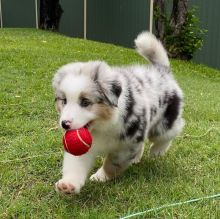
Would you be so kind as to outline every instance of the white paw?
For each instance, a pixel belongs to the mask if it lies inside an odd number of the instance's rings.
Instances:
[[[150,150],[150,154],[148,155],[152,158],[155,158],[159,156],[161,156],[165,153],[161,153],[161,151],[157,150]]]
[[[97,172],[90,177],[91,182],[92,181],[105,182],[111,179],[106,175],[106,174],[102,167],[101,167]]]
[[[140,152],[139,150],[139,152],[136,156],[132,161],[132,164],[136,164],[140,163],[141,159],[143,155],[144,149],[144,148],[143,146]]]
[[[136,164],[140,163],[141,159],[141,157],[136,157],[132,160],[132,164]]]
[[[157,156],[162,156],[166,153],[167,149],[167,148],[162,147],[158,147],[152,146],[150,149],[149,157],[150,156],[152,158],[159,157]]]
[[[80,187],[73,183],[71,180],[67,179],[60,179],[59,181],[55,183],[55,190],[59,193],[64,194],[68,194],[79,193],[80,191]]]

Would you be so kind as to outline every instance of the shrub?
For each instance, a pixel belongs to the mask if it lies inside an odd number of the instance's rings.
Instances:
[[[164,25],[164,30],[163,39],[161,39],[168,52],[169,56],[173,58],[178,58],[186,60],[188,60],[192,59],[193,55],[196,51],[202,47],[203,43],[203,37],[206,32],[206,30],[200,28],[200,24],[199,19],[196,15],[196,10],[197,9],[193,8],[187,11],[185,21],[181,28],[181,30],[176,34],[174,33],[175,31],[173,27],[171,27],[170,23],[170,19],[166,14],[162,14],[159,8],[156,7],[154,12],[154,17]]]

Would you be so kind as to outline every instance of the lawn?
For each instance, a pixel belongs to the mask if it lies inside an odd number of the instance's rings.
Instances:
[[[148,158],[148,143],[146,143],[146,151],[140,163],[129,168],[123,176],[110,182],[103,184],[88,181],[79,195],[70,196],[59,196],[54,189],[54,184],[61,176],[63,148],[61,144],[62,131],[56,128],[58,117],[54,107],[54,98],[51,83],[53,75],[57,68],[68,62],[93,60],[98,59],[107,61],[110,65],[121,65],[139,62],[145,64],[145,60],[137,55],[134,50],[107,44],[65,37],[57,34],[29,29],[0,29],[0,109],[1,113],[0,130],[0,218],[70,218],[97,219],[119,218],[135,212],[158,207],[167,204],[220,193],[220,71],[203,66],[181,61],[172,61],[172,66],[175,76],[185,93],[185,102],[184,117],[186,121],[186,126],[182,135],[175,140],[171,149],[164,157],[153,160]],[[220,198],[208,199],[194,203],[171,207],[151,212],[135,218],[220,218]],[[93,173],[101,164],[101,158],[98,158]]]

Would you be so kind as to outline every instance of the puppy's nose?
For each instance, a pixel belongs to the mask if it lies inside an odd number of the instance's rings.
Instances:
[[[71,122],[67,120],[63,120],[61,123],[62,127],[66,130],[70,129],[70,126]]]

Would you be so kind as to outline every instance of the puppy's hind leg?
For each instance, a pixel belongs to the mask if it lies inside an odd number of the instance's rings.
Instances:
[[[140,147],[138,151],[137,150],[137,154],[136,154],[134,159],[132,160],[132,164],[136,164],[140,162],[144,152],[144,142]]]
[[[129,159],[129,161],[118,162],[113,155],[108,155],[105,159],[103,164],[101,168],[94,174],[90,177],[90,180],[93,181],[105,182],[114,178],[120,175],[129,165],[131,163]]]
[[[128,146],[123,150],[118,151],[108,155],[105,159],[103,164],[101,168],[94,174],[90,177],[90,180],[104,182],[112,179],[118,177],[122,173],[133,163],[138,163],[140,160],[143,154],[144,148],[144,143],[137,145]]]
[[[151,158],[164,155],[169,148],[171,144],[171,141],[155,140],[151,146],[150,149],[150,157],[153,157]]]
[[[156,131],[157,134],[150,134],[149,138],[153,143],[150,148],[150,157],[155,157],[164,155],[171,145],[172,140],[180,133],[184,125],[184,120],[180,118],[176,120],[173,125],[172,128],[168,129],[164,129],[163,127],[164,127],[162,123],[161,124],[157,126]],[[155,133],[155,129],[154,132],[152,133]]]

